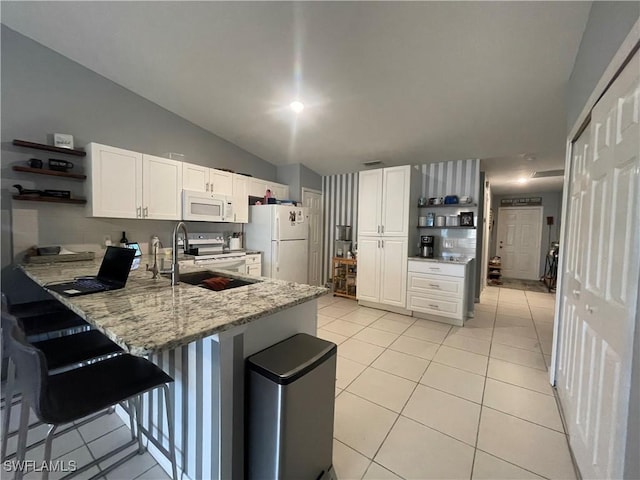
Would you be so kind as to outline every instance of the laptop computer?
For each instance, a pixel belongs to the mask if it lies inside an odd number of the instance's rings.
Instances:
[[[46,285],[46,288],[69,297],[88,294],[110,290],[120,289],[125,286],[136,251],[133,249],[108,246],[102,262],[98,274],[95,278],[91,277],[78,278],[73,281],[58,284]]]

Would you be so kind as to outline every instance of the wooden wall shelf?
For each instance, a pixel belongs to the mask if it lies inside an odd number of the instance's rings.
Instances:
[[[82,180],[86,179],[86,175],[82,174],[69,173],[60,171],[46,169],[40,168],[35,168],[19,166],[14,166],[11,168],[15,171],[45,175],[56,176],[60,177],[78,179]]]
[[[86,199],[72,199],[53,197],[47,197],[31,195],[14,195],[11,197],[15,200],[27,201],[44,202],[56,203],[79,204],[86,204]]]
[[[83,157],[87,156],[85,150],[71,149],[63,148],[50,145],[43,144],[32,142],[16,139],[12,141],[13,145],[23,147],[52,152],[62,154]]]

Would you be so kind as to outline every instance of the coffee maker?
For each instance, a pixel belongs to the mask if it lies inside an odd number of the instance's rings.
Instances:
[[[434,258],[434,236],[430,235],[421,236],[420,251],[420,256],[424,258]]]

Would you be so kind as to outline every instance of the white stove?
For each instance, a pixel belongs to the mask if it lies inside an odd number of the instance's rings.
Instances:
[[[189,252],[194,256],[194,265],[205,266],[242,273],[246,273],[246,255],[245,251],[224,251],[224,238],[216,233],[193,233],[188,235]],[[183,246],[184,242],[182,238],[178,241],[178,246]]]

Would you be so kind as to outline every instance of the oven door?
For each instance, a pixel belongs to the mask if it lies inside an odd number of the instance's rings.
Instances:
[[[203,259],[196,259],[194,263],[198,266],[206,267],[225,270],[232,272],[246,274],[246,256],[240,256],[238,257],[228,257],[216,259],[215,258]]]

